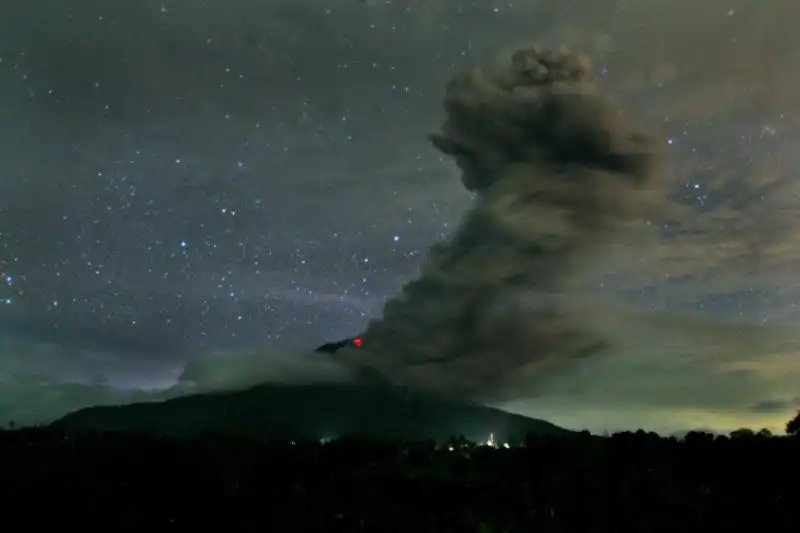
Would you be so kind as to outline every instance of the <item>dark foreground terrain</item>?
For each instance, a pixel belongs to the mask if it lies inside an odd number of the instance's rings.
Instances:
[[[435,395],[382,386],[362,386],[320,383],[303,385],[265,384],[238,391],[190,395],[165,401],[118,406],[95,407],[79,410],[55,422],[52,427],[67,430],[91,430],[136,431],[183,437],[196,436],[205,431],[256,438],[315,438],[357,434],[371,437],[424,440],[428,439],[443,440],[452,435],[463,435],[474,440],[483,440],[492,432],[500,441],[519,441],[527,434],[564,434],[568,431],[545,421],[534,419],[479,405]]]
[[[800,441],[796,438],[741,433],[727,438],[691,432],[683,441],[640,432],[597,438],[586,433],[528,438],[523,446],[496,449],[455,442],[444,444],[360,440],[272,442],[210,436],[186,439],[117,433],[70,433],[53,429],[26,429],[0,432],[0,498],[4,531],[31,531],[40,528],[101,528],[105,531],[187,531],[194,527],[209,531],[402,532],[630,532],[800,531]]]

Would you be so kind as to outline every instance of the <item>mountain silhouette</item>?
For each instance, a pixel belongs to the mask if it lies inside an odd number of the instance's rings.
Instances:
[[[339,350],[348,346],[359,347],[361,346],[361,337],[357,336],[334,342],[329,342],[320,346],[316,348],[315,352],[320,353],[335,353],[339,351]]]
[[[413,440],[422,439],[444,440],[454,436],[462,436],[474,441],[484,441],[492,432],[497,441],[517,442],[526,434],[553,435],[570,432],[548,422],[510,413],[497,409],[434,395],[381,386],[329,384],[293,385],[263,384],[245,390],[198,394],[161,401],[117,406],[99,406],[78,410],[52,423],[51,427],[64,430],[127,431],[151,433],[183,437],[195,436],[204,432],[258,438],[336,438],[344,436],[359,436]]]

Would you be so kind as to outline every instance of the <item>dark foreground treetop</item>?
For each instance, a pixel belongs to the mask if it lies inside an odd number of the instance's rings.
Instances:
[[[691,433],[681,440],[640,432],[598,438],[585,433],[529,438],[523,446],[497,449],[471,445],[459,439],[445,444],[366,440],[260,442],[247,439],[206,435],[193,440],[120,433],[90,434],[44,429],[24,429],[0,433],[0,487],[5,531],[30,531],[40,527],[101,527],[107,531],[187,530],[193,526],[216,531],[393,532],[625,532],[800,531],[800,440],[739,432],[733,438]]]

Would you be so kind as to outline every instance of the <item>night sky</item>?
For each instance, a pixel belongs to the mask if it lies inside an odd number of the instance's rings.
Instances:
[[[777,428],[800,403],[800,334],[793,333],[800,301],[800,185],[797,181],[800,99],[800,41],[792,22],[800,19],[800,4],[793,0],[624,1],[512,2],[445,0],[197,0],[40,1],[6,0],[0,8],[0,347],[0,417],[37,421],[87,404],[176,393],[187,376],[206,387],[222,387],[257,378],[289,379],[301,374],[336,372],[309,354],[316,345],[360,333],[391,296],[416,275],[430,246],[451,234],[471,205],[472,197],[459,183],[457,167],[425,140],[442,122],[441,98],[453,73],[506,55],[520,45],[566,43],[590,54],[603,91],[661,135],[670,161],[665,196],[678,209],[652,222],[654,234],[636,245],[619,246],[586,272],[578,290],[589,301],[613,301],[616,311],[602,314],[624,350],[562,376],[530,398],[509,404],[515,410],[566,425],[596,430],[644,426],[666,431],[695,427],[729,428],[747,424]]]

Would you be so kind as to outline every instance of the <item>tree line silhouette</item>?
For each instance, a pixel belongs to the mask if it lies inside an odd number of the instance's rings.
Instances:
[[[393,441],[354,437],[329,441],[265,441],[210,434],[197,439],[128,433],[75,433],[47,428],[19,428],[0,431],[0,485],[4,531],[21,531],[50,525],[100,527],[116,531],[142,531],[160,527],[176,530],[191,527],[222,528],[226,531],[279,531],[545,532],[788,531],[800,531],[800,413],[787,424],[787,437],[741,429],[725,436],[693,431],[681,438],[665,437],[639,430],[602,437],[583,432],[562,436],[532,436],[509,448],[478,445],[457,437],[443,443]]]

